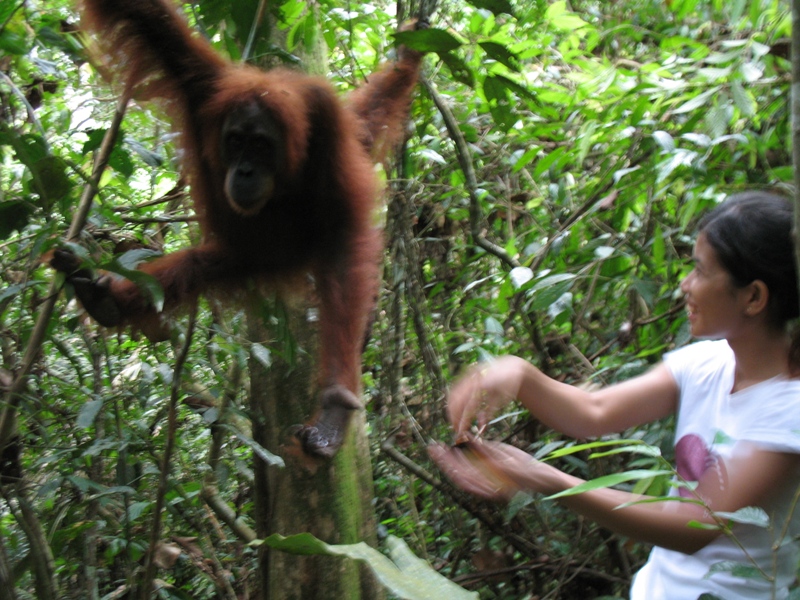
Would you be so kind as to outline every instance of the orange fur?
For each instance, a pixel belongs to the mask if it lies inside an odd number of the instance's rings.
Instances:
[[[205,240],[198,246],[170,254],[140,267],[159,281],[165,293],[165,308],[189,304],[209,288],[239,286],[252,277],[275,281],[307,270],[314,275],[320,300],[321,344],[320,382],[322,411],[318,419],[304,430],[303,444],[309,453],[329,457],[338,447],[351,410],[358,405],[361,348],[368,316],[378,287],[381,239],[371,220],[378,193],[373,167],[401,138],[421,59],[420,53],[404,50],[397,64],[388,65],[355,93],[346,107],[325,80],[282,69],[265,72],[226,61],[190,29],[169,0],[83,0],[85,24],[103,38],[111,62],[146,88],[149,96],[161,96],[180,133],[185,153],[185,168]],[[254,215],[243,216],[231,208],[224,191],[225,170],[221,158],[221,129],[228,113],[251,102],[280,126],[286,167],[276,174],[276,195]],[[132,282],[116,278],[109,289],[126,322],[153,332],[159,318],[149,301]]]

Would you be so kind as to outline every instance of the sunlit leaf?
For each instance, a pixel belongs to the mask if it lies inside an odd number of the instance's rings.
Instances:
[[[701,93],[687,101],[677,108],[673,110],[673,114],[682,114],[694,111],[702,107],[706,107],[710,100],[719,93],[719,87],[715,87]]]
[[[665,131],[660,130],[653,132],[652,136],[664,152],[672,152],[675,148],[675,144],[673,139],[671,135]]]
[[[515,289],[518,289],[534,277],[533,271],[527,267],[514,267],[509,274]]]

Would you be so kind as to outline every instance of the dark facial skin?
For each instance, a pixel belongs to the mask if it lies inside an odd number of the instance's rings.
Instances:
[[[232,208],[237,212],[245,216],[255,214],[262,209],[274,194],[276,173],[283,167],[283,137],[280,128],[268,113],[253,100],[231,111],[225,120],[222,130],[222,158],[226,171],[224,187],[225,194]]]

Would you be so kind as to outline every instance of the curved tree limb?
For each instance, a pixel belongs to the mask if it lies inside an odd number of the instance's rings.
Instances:
[[[194,332],[197,313],[196,303],[191,310],[185,336],[184,343],[176,359],[171,387],[165,447],[163,453],[160,469],[159,483],[154,511],[148,552],[146,558],[144,577],[139,592],[140,600],[150,600],[157,568],[154,558],[157,545],[161,535],[161,518],[166,498],[171,463],[177,429],[177,405],[181,390],[182,371],[189,353]]]
[[[470,228],[472,237],[476,245],[498,258],[510,268],[519,267],[520,263],[500,246],[487,239],[482,231],[483,223],[483,217],[477,192],[477,179],[471,159],[468,145],[449,106],[438,93],[428,79],[420,76],[420,80],[442,116],[446,127],[451,138],[455,144],[458,161],[466,180],[465,184],[469,195]]]

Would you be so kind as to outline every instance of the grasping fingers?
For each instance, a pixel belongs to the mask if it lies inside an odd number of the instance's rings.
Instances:
[[[506,356],[490,362],[474,365],[453,387],[448,398],[448,416],[457,435],[468,432],[473,420],[477,419],[479,427],[485,427],[499,409],[517,397],[527,363],[518,357]]]
[[[468,448],[450,447],[438,443],[428,446],[428,452],[431,458],[452,482],[460,488],[472,494],[488,500],[501,501],[509,501],[520,489],[509,479],[491,469],[491,465],[484,461]]]

